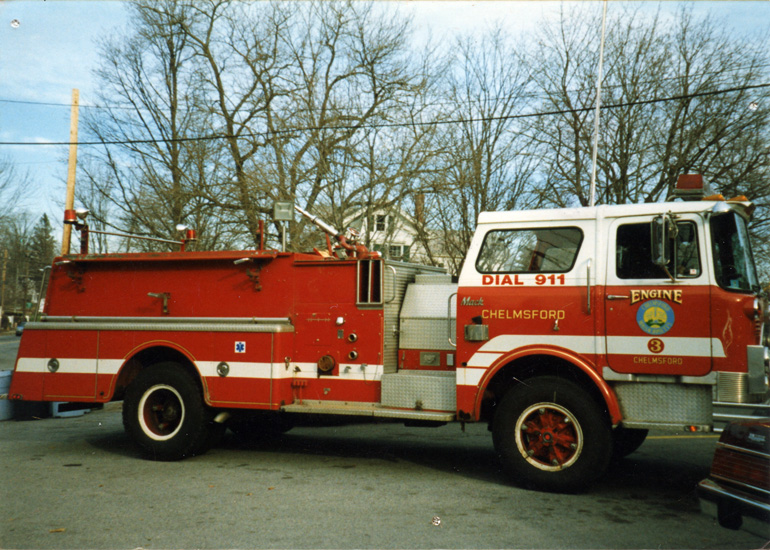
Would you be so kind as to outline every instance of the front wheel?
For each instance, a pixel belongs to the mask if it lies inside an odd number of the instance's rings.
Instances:
[[[123,423],[127,432],[150,459],[166,461],[177,460],[205,452],[214,439],[218,426],[213,423],[213,412],[204,403],[201,390],[194,378],[176,363],[164,363],[147,368],[139,374],[126,391],[123,410]]]
[[[597,401],[585,390],[572,382],[556,377],[542,377],[527,380],[511,389],[504,397],[495,414],[493,425],[493,440],[504,467],[517,483],[539,489],[561,492],[572,492],[584,489],[606,471],[612,452],[612,440],[610,423]]]

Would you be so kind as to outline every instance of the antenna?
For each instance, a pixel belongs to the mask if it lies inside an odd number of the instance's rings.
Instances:
[[[592,172],[590,186],[590,202],[589,206],[595,206],[595,195],[598,146],[599,127],[600,121],[601,91],[601,84],[603,76],[602,70],[603,64],[603,55],[605,38],[606,20],[607,4],[608,0],[604,0],[602,22],[602,27],[600,47],[600,53],[598,69],[595,116],[592,158]]]

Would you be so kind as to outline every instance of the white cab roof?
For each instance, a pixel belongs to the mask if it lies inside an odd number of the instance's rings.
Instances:
[[[628,205],[604,205],[593,207],[587,207],[556,209],[542,209],[499,212],[482,212],[479,216],[478,224],[491,224],[521,222],[575,220],[588,220],[643,215],[650,215],[668,212],[675,214],[710,212],[717,204],[724,203],[736,209],[739,214],[750,207],[751,203],[745,202],[703,201],[678,201],[676,202],[632,204]]]

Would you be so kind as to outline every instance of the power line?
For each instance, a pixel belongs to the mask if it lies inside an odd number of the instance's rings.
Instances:
[[[714,75],[729,77],[729,73],[737,73],[742,71],[762,69],[770,67],[770,62],[734,67],[692,74],[688,77],[706,77]],[[105,105],[80,103],[79,107],[84,109],[107,110],[115,109],[130,110],[141,110],[145,111],[150,109],[138,107],[130,103]],[[71,108],[71,103],[49,102],[0,98],[0,103],[58,107]],[[681,79],[679,75],[673,75],[651,81],[640,81],[636,85],[648,85],[653,83],[666,82]],[[548,91],[528,91],[520,93],[517,97],[537,98],[547,95]],[[593,85],[586,88],[576,88],[566,91],[567,94],[580,94],[594,89]],[[604,90],[610,90],[622,87],[622,84],[603,84]],[[490,98],[494,100],[506,99],[511,96]],[[447,102],[438,102],[433,105],[442,105]]]
[[[770,67],[770,62],[732,67],[720,70],[689,74],[690,78],[711,76],[716,75],[729,77],[731,73],[739,73],[743,71],[755,70]],[[68,109],[72,107],[72,103],[59,103],[55,102],[0,98],[0,103],[7,103],[19,105],[35,105],[45,107],[60,107]],[[105,105],[90,105],[86,103],[80,103],[79,108],[84,109],[106,110],[117,109],[132,111],[138,110],[149,111],[150,109],[139,107],[130,103]],[[658,79],[638,82],[637,85],[642,86],[682,79],[677,74]],[[528,91],[517,94],[517,98],[535,98],[547,96],[548,91]],[[565,92],[567,94],[580,94],[594,90],[594,84],[586,88],[574,88]],[[611,90],[622,87],[622,84],[602,84],[602,89]],[[495,101],[511,98],[509,96],[497,96],[489,99]],[[448,102],[440,101],[433,104],[434,107],[444,105]],[[472,100],[474,103],[488,100]],[[306,109],[311,111],[318,109]]]
[[[191,137],[160,139],[148,139],[101,141],[81,141],[76,144],[80,146],[113,145],[132,145],[166,143],[179,143],[262,136],[294,134],[309,131],[332,130],[354,130],[362,125],[342,125],[340,126],[312,126],[301,128],[272,131],[256,132],[248,132],[240,136],[224,134],[214,134]],[[402,122],[370,124],[364,126],[371,129],[409,127],[418,127],[520,119],[589,112],[595,107],[582,107],[584,108],[562,109],[521,114],[474,118],[456,119],[406,123]],[[651,99],[604,105],[604,110],[649,105],[659,103],[719,95],[755,89],[770,88],[770,83],[763,83],[710,91]],[[22,142],[0,142],[0,146],[57,146],[72,145],[72,142],[48,142],[44,143]]]
[[[43,106],[69,108],[73,107],[71,103],[47,102],[27,100],[5,99],[0,97],[0,103],[17,104],[24,105]],[[109,106],[99,105],[92,105],[80,103],[78,108],[89,109],[108,110],[112,109],[135,110],[137,106],[131,106],[130,104],[122,105],[113,105]]]

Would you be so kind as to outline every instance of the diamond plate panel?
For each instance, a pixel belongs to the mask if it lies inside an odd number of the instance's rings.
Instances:
[[[712,423],[712,387],[708,385],[693,385],[654,383],[619,383],[614,385],[620,404],[621,411],[625,421],[634,422],[672,423],[700,425],[708,425]]]
[[[455,349],[449,342],[449,335],[455,336],[455,320],[451,320],[451,330],[448,326],[447,319],[402,319],[400,324],[401,336],[401,349],[445,350],[450,351]]]
[[[420,410],[456,411],[456,380],[455,373],[438,372],[426,373],[399,372],[383,375],[381,385],[381,405],[388,407],[393,407]]]

